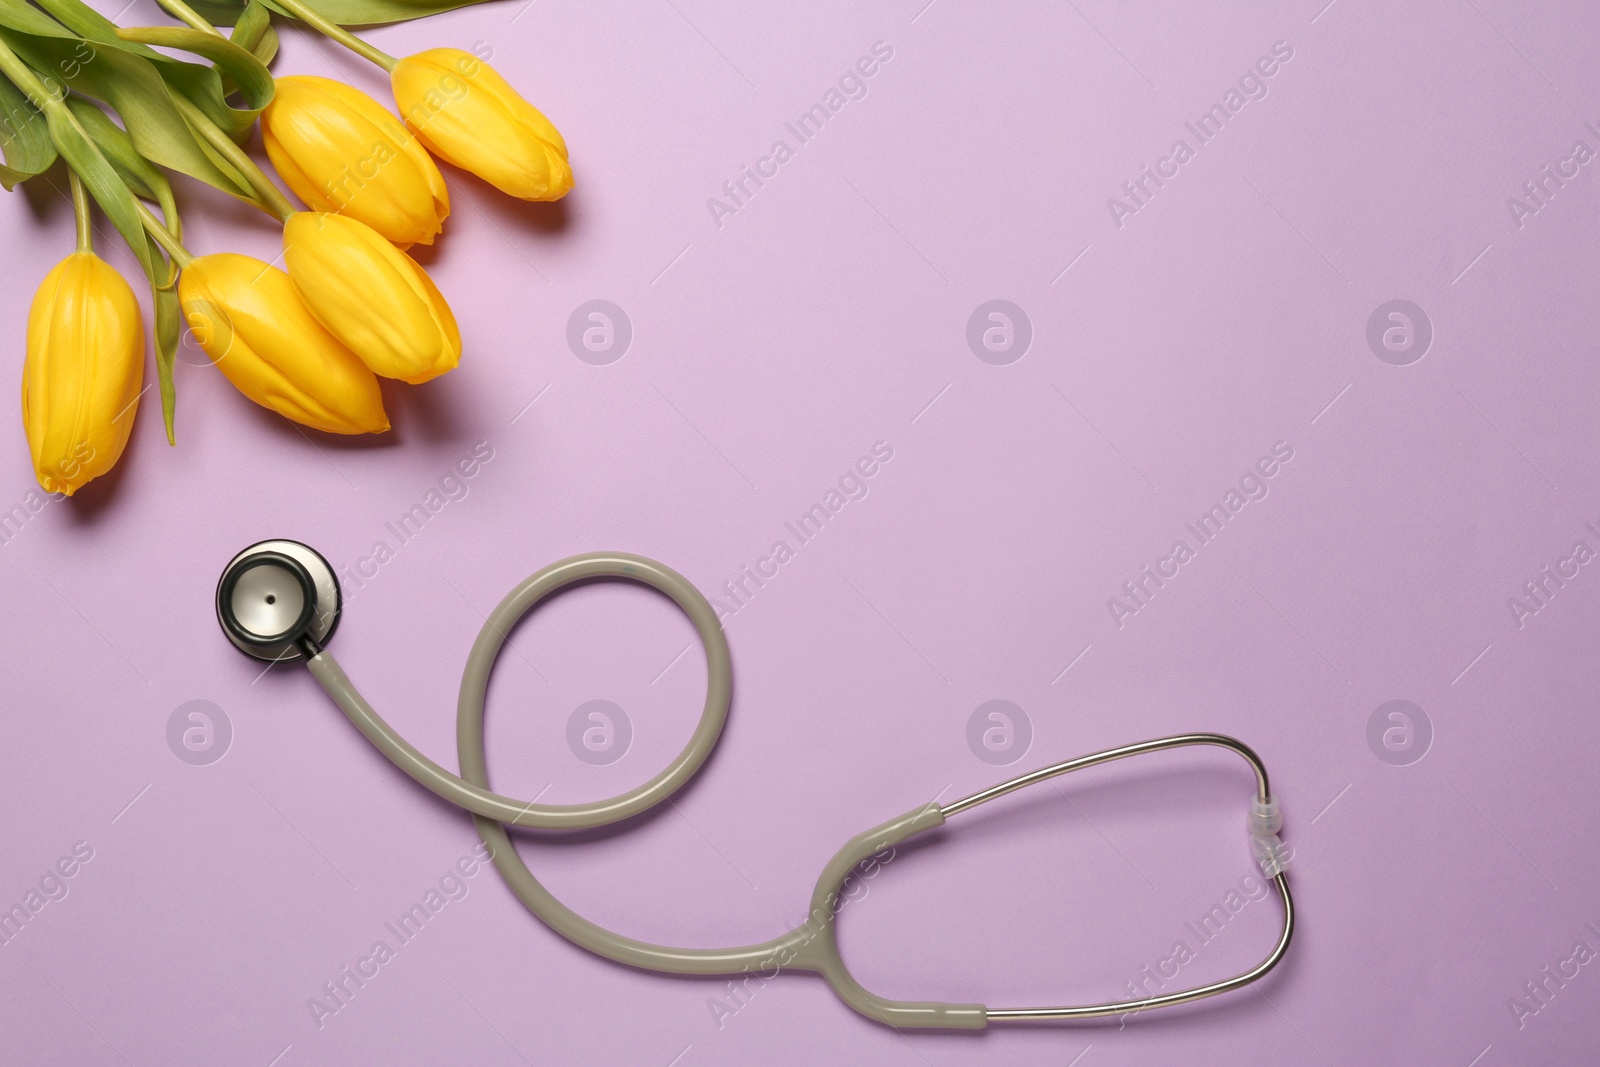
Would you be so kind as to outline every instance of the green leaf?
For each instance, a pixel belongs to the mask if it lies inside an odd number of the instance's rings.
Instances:
[[[207,21],[216,26],[237,26],[246,12],[248,4],[231,0],[188,0],[188,6]]]
[[[481,0],[312,0],[312,5],[317,13],[342,26],[380,25],[414,19],[471,5]],[[289,14],[270,0],[264,0],[281,14]]]
[[[0,75],[0,146],[5,162],[0,168],[0,183],[9,191],[19,182],[42,172],[50,167],[57,157],[44,117],[17,87]]]
[[[483,0],[312,0],[315,10],[339,25],[351,27],[381,25],[410,20],[472,5]],[[213,24],[219,26],[234,26],[245,17],[250,7],[262,3],[264,0],[249,0],[249,4],[226,0],[190,0],[189,6]],[[64,4],[68,0],[42,0],[40,5],[53,10],[54,5]],[[269,0],[265,4],[278,14],[288,16],[288,12]]]
[[[276,54],[278,47],[278,35],[272,23],[271,11],[258,0],[251,0],[234,22],[231,40],[252,53],[264,65],[269,65]]]
[[[170,26],[160,27],[120,28],[116,35],[124,41],[179,49],[211,60],[214,68],[231,80],[246,102],[253,119],[270,101],[274,92],[274,80],[266,66],[251,52],[232,41],[214,34],[188,27]],[[230,109],[237,115],[247,109]]]
[[[141,47],[124,41],[110,47],[89,43],[63,30],[64,36],[19,32],[12,23],[16,0],[0,0],[0,37],[58,92],[63,84],[80,93],[106,103],[119,115],[141,156],[157,164],[188,175],[242,199],[249,199],[249,185],[238,171],[201,142],[172,103],[172,89],[160,75],[157,64],[119,49]],[[216,79],[216,71],[191,64],[179,64],[206,72]]]
[[[210,65],[196,64],[164,57],[154,66],[173,92],[181,93],[194,103],[220,128],[227,132],[232,139],[241,142],[247,138],[260,114],[261,106],[234,107],[226,100],[229,90],[220,72]]]
[[[79,45],[72,63],[87,70],[95,66],[95,59],[109,50],[116,50],[148,61],[155,73],[176,91],[181,92],[205,112],[209,118],[237,140],[246,134],[259,114],[259,108],[234,109],[226,101],[227,91],[219,71],[210,66],[186,62],[166,55],[140,42],[123,40],[117,33],[117,25],[80,0],[38,0],[39,4],[63,26]],[[27,10],[26,0],[0,0],[0,23],[37,35],[44,33],[12,22],[18,9]],[[69,79],[73,72],[62,67]],[[30,24],[37,25],[37,19],[29,19]]]
[[[0,24],[23,33],[39,36],[53,36],[65,38],[73,38],[74,34],[56,21],[22,0],[0,0]]]
[[[165,282],[167,277],[166,264],[152,258],[149,242],[138,214],[138,204],[132,192],[94,142],[63,105],[46,108],[46,117],[51,136],[60,155],[77,174],[87,190],[134,252],[148,279]]]
[[[182,317],[178,294],[175,286],[160,287],[152,283],[152,297],[155,314],[154,330],[155,352],[164,423],[169,445],[175,445],[174,421],[175,411],[175,389],[173,373]]]
[[[40,7],[74,35],[92,43],[116,46],[121,44],[117,35],[117,24],[80,0],[35,0]],[[166,58],[152,48],[143,47],[134,49],[125,49],[152,60],[161,60]]]
[[[170,228],[177,216],[177,209],[170,184],[165,174],[139,154],[130,135],[93,103],[81,97],[71,96],[66,101],[67,106],[119,175],[135,194],[157,203]]]

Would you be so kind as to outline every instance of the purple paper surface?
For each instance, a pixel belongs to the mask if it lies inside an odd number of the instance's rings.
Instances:
[[[448,168],[454,208],[439,246],[418,252],[462,322],[461,367],[425,388],[385,387],[394,432],[368,441],[306,433],[243,400],[188,341],[178,368],[178,448],[167,448],[153,390],[115,475],[37,510],[17,404],[0,405],[0,551],[6,679],[0,728],[0,903],[0,1024],[0,1061],[83,1064],[613,1063],[1406,1064],[1565,1064],[1600,1060],[1600,901],[1595,628],[1600,610],[1600,301],[1595,300],[1600,11],[1574,0],[1244,3],[581,4],[509,0],[369,33],[388,52],[474,46],[563,129],[578,183],[562,205],[525,205]],[[1299,927],[1283,965],[1253,988],[1169,1011],[1087,1025],[903,1035],[853,1014],[813,975],[744,983],[654,976],[593,957],[546,930],[474,856],[471,821],[386,765],[297,667],[263,671],[218,633],[211,595],[224,562],[266,536],[308,541],[344,575],[346,613],[332,648],[369,699],[418,747],[452,768],[459,667],[487,611],[528,572],[572,552],[619,548],[667,561],[723,606],[737,683],[719,753],[671,806],[623,832],[521,843],[533,871],[579,913],[636,938],[698,947],[760,942],[801,921],[822,865],[849,836],[936,797],[948,801],[1035,766],[1164,733],[1223,731],[1257,748],[1284,806]],[[866,986],[887,996],[1019,1006],[1092,1002],[1211,981],[1250,967],[1272,947],[1282,911],[1254,877],[1243,825],[1252,779],[1236,756],[1191,749],[1073,775],[963,816],[865,881],[840,917],[845,956]],[[704,662],[687,621],[647,590],[599,585],[560,596],[519,627],[490,688],[489,765],[501,792],[559,802],[602,798],[647,779],[686,742],[700,707]],[[16,374],[33,287],[71,244],[70,204],[41,181],[0,209],[0,317]],[[272,221],[180,180],[191,247],[277,255]],[[334,75],[387,99],[382,72],[323,40],[286,29],[276,72]],[[440,904],[409,938],[393,925],[431,892]],[[101,254],[132,275],[133,264],[102,225]],[[138,0],[123,24],[168,21]]]

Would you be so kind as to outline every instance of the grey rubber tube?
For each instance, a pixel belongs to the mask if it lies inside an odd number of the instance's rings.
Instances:
[[[365,702],[331,654],[318,648],[307,660],[312,674],[363,735],[401,769],[437,795],[470,812],[502,878],[529,911],[562,937],[602,957],[646,970],[687,975],[748,975],[762,982],[788,970],[818,973],[847,1005],[868,1018],[898,1028],[984,1029],[990,1021],[1040,1021],[1126,1013],[1214,995],[1253,981],[1274,967],[1288,947],[1294,921],[1286,877],[1276,876],[1285,909],[1284,933],[1271,955],[1250,972],[1211,986],[1141,1001],[1075,1007],[991,1010],[980,1004],[890,1000],[868,992],[850,974],[837,948],[836,923],[843,883],[859,864],[914,836],[944,825],[946,818],[1030,784],[1103,762],[1184,745],[1220,745],[1243,756],[1256,772],[1259,799],[1268,800],[1267,774],[1256,754],[1237,740],[1219,735],[1195,734],[1154,740],[1075,759],[1026,774],[949,805],[926,804],[850,839],[824,868],[815,886],[805,922],[779,937],[753,945],[708,949],[676,948],[632,939],[594,924],[559,901],[531,874],[505,828],[512,825],[541,830],[572,830],[605,826],[635,816],[668,799],[698,771],[719,739],[730,706],[731,666],[727,641],[712,607],[686,578],[657,561],[625,553],[591,553],[554,562],[519,584],[491,613],[470,651],[458,698],[457,737],[462,776],[451,773],[408,743]],[[563,805],[524,802],[489,789],[483,728],[488,681],[500,651],[517,622],[547,596],[573,583],[598,578],[619,578],[644,583],[666,594],[688,615],[703,645],[707,666],[707,693],[700,720],[684,749],[657,775],[631,791],[594,803]]]
[[[453,775],[402,738],[360,695],[331,654],[324,650],[307,660],[312,674],[367,739],[416,781],[457,806],[501,823],[540,829],[584,829],[607,825],[643,812],[660,803],[691,779],[716,745],[727,716],[731,690],[731,664],[727,642],[713,608],[685,577],[655,560],[623,553],[590,553],[554,562],[523,581],[490,613],[469,654],[458,699],[458,747],[462,753],[464,778]],[[557,805],[526,802],[487,790],[482,758],[482,727],[488,682],[501,647],[519,620],[539,602],[567,585],[596,578],[622,578],[646,584],[666,594],[689,616],[704,647],[707,664],[707,693],[701,717],[687,745],[668,766],[645,784],[615,797],[589,804]],[[479,753],[475,772],[466,757],[469,751]]]
[[[607,959],[653,971],[689,975],[753,975],[762,981],[784,971],[819,972],[842,1000],[867,1017],[898,1027],[983,1028],[983,1006],[889,1000],[865,991],[848,972],[838,951],[835,926],[841,884],[858,863],[906,838],[944,823],[939,807],[929,804],[851,839],[825,868],[815,888],[806,922],[778,938],[749,946],[709,949],[676,948],[632,939],[594,924],[563,904],[533,876],[510,840],[506,825],[548,830],[590,828],[612,824],[642,812],[667,799],[692,777],[712,751],[725,724],[731,691],[731,662],[726,640],[714,610],[689,580],[657,561],[625,553],[591,553],[555,562],[520,583],[489,615],[469,654],[458,700],[458,748],[463,774],[457,777],[412,746],[367,703],[331,654],[322,649],[307,659],[310,672],[361,733],[399,768],[441,797],[473,814],[475,825],[508,887],[538,919],[568,940]],[[500,651],[517,622],[547,596],[573,583],[596,578],[619,578],[641,582],[666,594],[688,615],[705,649],[708,688],[701,718],[685,749],[654,778],[627,793],[589,804],[557,805],[521,801],[489,790],[483,730],[488,681]]]

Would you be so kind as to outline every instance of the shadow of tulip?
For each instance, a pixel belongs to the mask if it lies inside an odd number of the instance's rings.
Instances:
[[[483,420],[472,416],[466,383],[457,380],[458,369],[432,381],[414,386],[401,382],[386,380],[382,382],[385,406],[393,427],[391,433],[403,440],[414,439],[426,442],[448,442],[466,439],[465,435],[480,429]]]
[[[440,246],[448,239],[442,233],[436,236],[432,245],[415,244],[403,251],[425,270],[431,271],[445,253]],[[450,227],[450,220],[446,219],[444,226],[446,233]]]
[[[184,242],[196,256],[216,252],[236,252],[253,256],[282,267],[281,258],[275,258],[281,242],[282,222],[253,204],[198,181],[173,181],[174,197],[181,220],[204,220],[204,226],[185,227]],[[273,176],[279,188],[284,188],[266,158],[257,132],[245,146],[253,159]],[[290,203],[300,210],[303,205],[289,192]]]
[[[178,198],[180,214],[184,217],[205,217],[207,231],[219,234],[235,235],[240,229],[267,235],[281,241],[282,224],[276,219],[252,205],[215,190],[205,189],[203,198],[205,202],[203,207],[191,206],[183,196]],[[222,248],[217,251],[232,251],[232,248]],[[273,264],[281,269],[281,261]]]
[[[551,236],[564,234],[569,227],[574,193],[569,193],[560,200],[552,202],[527,202],[513,201],[513,212],[529,231]]]
[[[24,181],[12,190],[21,192],[33,221],[39,223],[60,224],[63,219],[70,220],[73,213],[65,165],[59,160],[35,180]]]
[[[105,520],[101,517],[111,513],[117,508],[120,495],[119,483],[125,477],[124,472],[128,464],[127,454],[112,471],[92,481],[64,501],[70,524],[75,527],[90,528]]]
[[[309,445],[321,450],[349,452],[402,447],[408,441],[447,442],[460,440],[478,424],[471,414],[467,388],[453,384],[448,376],[417,386],[380,378],[385,410],[391,425],[390,431],[378,434],[338,434],[300,425],[241,396],[228,399],[236,401],[242,417],[255,420],[288,448],[304,448]]]
[[[530,202],[511,197],[475,175],[438,160],[452,197],[452,214],[463,213],[479,216],[513,242],[524,236],[542,240],[568,238],[576,233],[578,224],[575,220],[581,212],[581,200],[577,201],[578,211],[574,211],[574,202],[581,194],[577,188],[555,202]]]
[[[114,512],[123,496],[122,483],[129,476],[128,472],[138,460],[138,454],[141,450],[140,433],[135,431],[130,438],[122,454],[112,469],[89,482],[63,501],[66,513],[73,527],[91,527],[105,520],[101,517]],[[153,418],[158,424],[161,418],[159,397],[156,397],[153,417],[141,399],[140,406],[146,419]],[[146,400],[155,395],[154,389],[144,395]],[[164,431],[161,444],[165,444]]]
[[[254,419],[286,447],[304,449],[308,446],[324,451],[333,450],[344,452],[394,448],[402,444],[395,430],[395,421],[391,414],[391,430],[378,434],[348,434],[332,433],[301,425],[272,410],[258,405],[242,395],[229,398],[236,402],[240,418]]]

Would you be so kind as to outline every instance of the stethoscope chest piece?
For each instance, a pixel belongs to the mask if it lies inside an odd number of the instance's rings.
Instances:
[[[320,646],[335,630],[340,616],[341,594],[336,576],[326,559],[309,546],[286,539],[262,541],[243,550],[226,565],[216,590],[217,619],[228,638],[242,652],[265,661],[289,661],[304,657],[300,642],[308,638]]]

